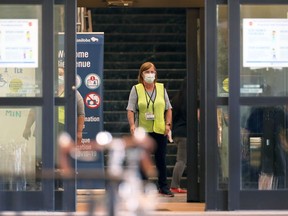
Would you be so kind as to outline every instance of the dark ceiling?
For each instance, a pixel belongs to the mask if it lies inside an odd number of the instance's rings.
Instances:
[[[195,8],[204,7],[204,1],[206,0],[78,0],[77,3],[78,7],[100,8],[109,7],[108,1],[109,2],[115,3],[122,5],[126,2],[129,6],[127,7],[144,8]]]

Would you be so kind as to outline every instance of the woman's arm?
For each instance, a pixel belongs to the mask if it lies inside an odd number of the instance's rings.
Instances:
[[[172,123],[172,110],[170,107],[167,111],[166,109],[165,116],[165,135],[166,135],[168,134],[170,129],[171,129]]]
[[[127,116],[130,127],[130,131],[133,136],[135,129],[135,125],[134,112],[130,110],[127,110]]]

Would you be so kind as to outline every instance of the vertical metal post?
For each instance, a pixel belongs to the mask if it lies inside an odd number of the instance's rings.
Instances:
[[[199,16],[198,9],[187,9],[187,34],[187,51],[186,49],[187,57],[187,118],[187,180],[188,184],[187,185],[188,192],[187,197],[187,201],[199,201],[199,184],[198,180],[199,175],[198,170],[198,157],[199,153],[198,148],[198,121],[197,117],[198,101],[198,93],[197,95],[198,87],[198,78],[197,74],[198,70],[198,50],[197,43],[198,45],[197,28],[197,20]]]

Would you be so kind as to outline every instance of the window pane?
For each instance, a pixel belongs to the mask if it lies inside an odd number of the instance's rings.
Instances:
[[[228,189],[229,171],[229,141],[229,122],[228,107],[226,106],[219,106],[217,109],[217,135],[218,155],[219,156],[218,163],[220,168],[219,171],[219,175],[218,179],[219,183],[219,189]]]
[[[229,93],[229,88],[228,67],[228,18],[227,5],[219,5],[217,8],[217,54],[218,52],[217,59],[217,76],[218,96],[221,97],[227,97]]]
[[[55,96],[58,97],[64,97],[65,95],[65,91],[64,93],[65,87],[65,55],[64,51],[65,43],[64,37],[65,29],[65,18],[65,8],[63,4],[56,4],[54,8],[55,16],[55,54],[54,56],[56,57],[55,62],[57,62],[57,68],[55,68],[55,73],[56,71],[55,78]]]
[[[66,41],[65,40],[65,8],[64,1],[57,1],[54,7],[54,13],[55,17],[54,21],[55,27],[55,55],[54,53],[56,63],[55,68],[55,76],[54,83],[55,83],[54,87],[55,97],[65,98],[67,95],[65,92],[65,77],[68,75],[65,71],[65,54],[64,50]],[[61,104],[56,104],[55,109],[55,123],[54,127],[55,131],[54,154],[55,167],[57,168],[57,173],[59,170],[59,148],[57,144],[57,139],[60,133],[65,130],[65,113],[65,108],[63,104],[64,102],[62,100]],[[55,190],[64,190],[63,184],[63,180],[60,178],[55,181]]]
[[[10,190],[14,191],[19,190],[41,190],[41,180],[35,177],[41,173],[42,149],[42,127],[41,123],[42,119],[42,111],[40,107],[0,107],[0,120],[3,124],[0,124],[1,135],[0,140],[1,155],[0,172],[3,177],[0,189],[3,190]]]
[[[40,56],[41,50],[42,7],[39,5],[1,5],[0,10],[0,89],[1,87],[0,97],[38,97],[42,96],[42,64]]]
[[[263,6],[249,5],[241,5],[241,17],[242,21],[241,30],[241,49],[242,55],[240,73],[241,96],[287,96],[287,84],[288,78],[287,74],[288,70],[288,45],[287,41],[288,33],[287,34],[288,23],[287,16],[288,6],[282,5],[269,5]]]
[[[287,188],[287,183],[286,168],[288,139],[287,132],[287,108],[278,106],[271,107],[265,106],[241,106],[241,115],[242,153],[242,189],[282,189]]]

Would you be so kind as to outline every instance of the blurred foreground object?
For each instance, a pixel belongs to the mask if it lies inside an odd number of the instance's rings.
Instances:
[[[71,166],[69,158],[74,158],[77,160],[81,160],[81,151],[102,151],[106,150],[108,157],[106,175],[101,177],[107,181],[106,193],[109,200],[107,203],[108,207],[109,215],[117,215],[120,209],[120,205],[118,204],[123,203],[121,206],[125,208],[121,210],[131,213],[127,215],[143,215],[156,208],[158,191],[155,185],[151,183],[144,182],[141,177],[140,170],[148,177],[156,176],[154,165],[151,159],[151,152],[153,152],[155,145],[154,140],[148,136],[143,128],[136,128],[134,134],[120,138],[113,138],[109,132],[100,132],[96,135],[96,139],[90,143],[91,147],[89,150],[79,150],[71,137],[68,133],[64,132],[60,134],[58,139],[60,166],[62,175],[67,178],[75,174],[74,168]],[[89,159],[93,160],[93,156]],[[77,177],[81,179],[81,175]]]

